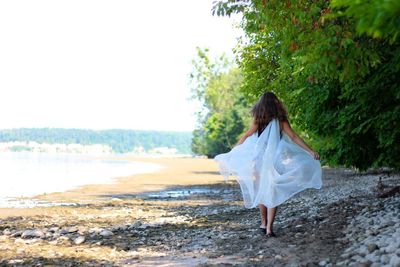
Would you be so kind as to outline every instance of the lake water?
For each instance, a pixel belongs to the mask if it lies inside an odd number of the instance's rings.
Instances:
[[[134,162],[125,160],[121,160],[114,156],[107,156],[107,159],[101,158],[95,156],[78,154],[58,154],[14,152],[5,152],[0,154],[0,207],[21,207],[46,205],[40,202],[19,200],[16,198],[25,197],[30,197],[44,193],[59,192],[65,191],[82,185],[91,184],[102,184],[115,182],[116,178],[141,173],[153,172],[159,170],[160,166],[152,163]]]

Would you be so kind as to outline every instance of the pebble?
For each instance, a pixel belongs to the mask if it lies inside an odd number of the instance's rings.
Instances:
[[[396,255],[393,255],[390,260],[389,265],[395,267],[400,267],[400,257]]]
[[[78,245],[84,243],[85,241],[85,237],[84,236],[80,236],[78,237],[75,239],[74,239],[73,243],[74,241],[74,244]]]
[[[3,235],[10,235],[13,233],[9,230],[11,229],[4,229],[3,231]]]
[[[138,220],[136,221],[130,225],[130,228],[138,228],[142,225],[141,221]]]
[[[45,237],[45,234],[40,230],[35,229],[31,230],[26,230],[21,234],[21,238],[41,238]]]
[[[113,235],[113,232],[112,232],[108,230],[102,230],[99,234],[104,237],[108,237]]]
[[[375,244],[373,243],[371,244],[369,244],[368,247],[368,251],[371,253],[380,248]]]

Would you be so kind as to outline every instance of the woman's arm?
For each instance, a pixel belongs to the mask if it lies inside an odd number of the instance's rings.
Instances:
[[[301,147],[303,148],[311,154],[314,158],[315,159],[319,160],[320,158],[319,154],[313,150],[296,134],[291,127],[288,121],[283,121],[282,124],[282,130],[297,144]]]
[[[247,138],[248,137],[255,133],[256,132],[258,127],[256,123],[254,122],[256,121],[253,121],[251,126],[249,130],[242,136],[235,146],[242,144]]]

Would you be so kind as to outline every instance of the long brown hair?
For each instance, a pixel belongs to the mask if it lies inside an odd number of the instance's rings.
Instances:
[[[258,126],[258,135],[260,135],[265,128],[272,119],[276,118],[280,121],[288,120],[287,112],[285,107],[282,102],[278,99],[274,93],[270,92],[265,92],[261,97],[257,103],[253,106],[251,112],[255,122]]]

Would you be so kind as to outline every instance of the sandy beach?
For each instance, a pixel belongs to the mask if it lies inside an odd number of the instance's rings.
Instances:
[[[375,173],[360,174],[348,169],[323,168],[324,185],[321,190],[305,190],[279,207],[275,225],[276,238],[267,238],[260,233],[258,209],[244,209],[238,184],[231,178],[226,184],[217,171],[217,165],[211,159],[193,158],[131,158],[130,160],[152,162],[163,166],[160,171],[121,178],[114,184],[84,186],[69,191],[38,196],[39,200],[72,203],[74,206],[59,206],[24,209],[0,209],[0,266],[42,266],[46,265],[65,266],[233,266],[399,266],[400,262],[400,197],[397,193],[385,198],[378,197],[376,190],[377,182],[381,176],[386,191],[400,184],[399,174]]]

